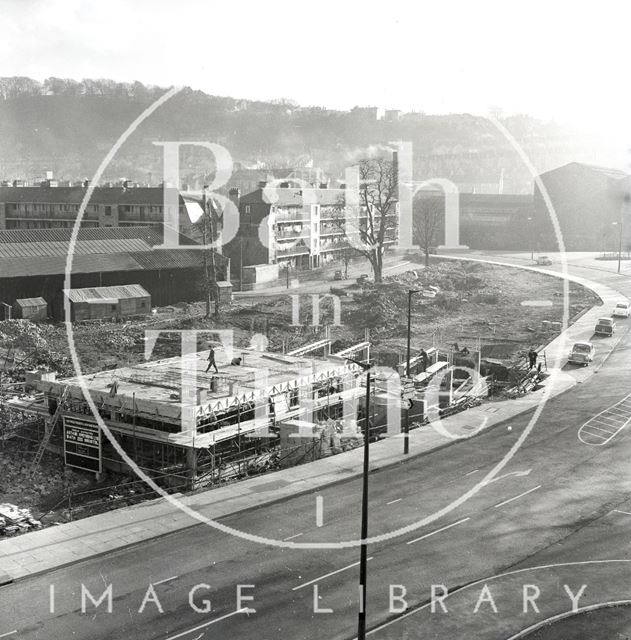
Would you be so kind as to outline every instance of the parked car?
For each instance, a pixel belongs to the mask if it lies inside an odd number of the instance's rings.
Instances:
[[[370,282],[370,278],[368,274],[361,274],[356,280],[357,284],[358,284],[362,285],[367,283]]]
[[[613,317],[621,317],[628,318],[631,313],[631,307],[630,303],[626,302],[618,302],[615,307],[612,313]]]
[[[340,270],[336,270],[333,278],[335,281],[339,281],[344,279],[344,276],[342,271]]]
[[[595,353],[595,349],[593,344],[588,342],[576,342],[573,346],[568,358],[568,363],[577,364],[586,366],[593,360]]]
[[[536,260],[536,264],[544,266],[545,265],[552,265],[553,263],[551,259],[546,255],[541,255],[543,256],[538,256]]]
[[[616,326],[614,319],[609,317],[602,317],[604,318],[599,318],[595,328],[595,334],[600,335],[610,336],[614,333]]]

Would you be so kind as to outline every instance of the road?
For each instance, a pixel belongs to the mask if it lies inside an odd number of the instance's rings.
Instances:
[[[628,472],[631,430],[627,424],[602,446],[584,443],[577,435],[584,424],[628,395],[629,321],[620,321],[617,348],[594,375],[585,378],[585,370],[573,370],[582,382],[548,403],[528,438],[498,479],[431,525],[370,544],[368,568],[368,625],[373,638],[508,638],[528,622],[521,612],[521,574],[495,579],[503,598],[501,613],[494,614],[488,603],[472,614],[481,588],[464,589],[447,599],[450,614],[435,616],[424,605],[430,599],[432,585],[445,585],[449,590],[520,568],[598,558],[617,559],[627,557],[631,482]],[[165,639],[233,638],[237,640],[354,638],[358,603],[358,548],[308,549],[261,546],[199,526],[144,544],[0,588],[0,637],[60,639]],[[477,483],[516,442],[532,416],[523,415],[471,439],[370,475],[370,536],[384,536],[448,505]],[[224,519],[233,527],[297,544],[354,540],[358,537],[360,483],[356,480]],[[562,578],[552,569],[542,569],[527,579],[555,591],[549,608],[558,607],[562,580],[586,581],[617,594],[628,586],[631,567],[620,563],[604,572],[599,564],[567,568]],[[97,599],[112,584],[112,613],[87,601],[86,613],[80,612],[82,583]],[[390,611],[390,584],[398,596],[405,590],[407,613]],[[238,602],[239,584],[243,595],[255,598]],[[54,611],[50,612],[51,584],[54,588]],[[624,293],[631,293],[631,287],[621,280]],[[193,592],[194,611],[188,596]]]

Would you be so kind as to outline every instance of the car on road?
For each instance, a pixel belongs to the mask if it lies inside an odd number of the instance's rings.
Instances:
[[[588,342],[576,342],[573,346],[568,358],[568,363],[586,366],[593,361],[595,353],[595,349],[593,344]]]
[[[356,280],[357,284],[363,285],[368,283],[369,281],[370,283],[370,279],[369,275],[364,273],[359,276]]]
[[[602,317],[604,318],[599,318],[595,328],[595,334],[600,335],[608,336],[612,336],[615,331],[616,324],[613,318],[609,317]]]
[[[617,317],[621,317],[628,318],[631,313],[631,307],[630,303],[626,302],[618,302],[615,307],[612,313],[612,316]]]
[[[536,262],[537,265],[545,266],[546,265],[552,265],[553,263],[551,259],[546,255],[542,255],[537,257]]]
[[[342,271],[340,270],[336,270],[334,274],[333,280],[338,281],[340,281],[344,279],[344,276]]]

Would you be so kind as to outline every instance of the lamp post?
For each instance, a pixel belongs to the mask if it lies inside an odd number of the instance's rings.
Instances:
[[[530,224],[530,235],[531,257],[531,261],[535,260],[534,259],[534,226],[533,221],[534,223],[534,218],[532,217],[528,217],[527,219]]]
[[[370,388],[370,370],[373,365],[363,363],[346,357],[347,361],[352,362],[360,366],[366,373],[366,397],[365,426],[363,458],[362,493],[360,555],[360,576],[359,581],[360,603],[358,615],[358,629],[357,640],[365,640],[366,636],[366,595],[367,573],[367,550],[368,528],[368,487],[369,465],[369,445],[370,441],[369,424]]]
[[[621,263],[622,241],[622,230],[623,226],[622,221],[622,215],[620,221],[611,223],[616,227],[617,225],[619,234],[617,267],[617,273],[620,274],[621,270]]]
[[[405,374],[406,378],[410,378],[410,354],[411,332],[411,301],[414,294],[422,292],[419,290],[410,289],[408,292],[408,302],[407,325],[407,338],[406,361],[406,365]],[[409,454],[409,409],[406,405],[405,413],[404,430],[404,454]]]

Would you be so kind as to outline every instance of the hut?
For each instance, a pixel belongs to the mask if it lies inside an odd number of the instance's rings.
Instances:
[[[46,301],[43,297],[35,297],[33,298],[26,298],[16,299],[13,308],[13,314],[15,318],[20,318],[35,321],[46,320],[48,317],[48,305]]]
[[[64,296],[70,301],[71,321],[96,320],[115,320],[137,316],[145,316],[151,312],[151,296],[140,284],[130,284],[128,285],[74,289],[64,289]]]

